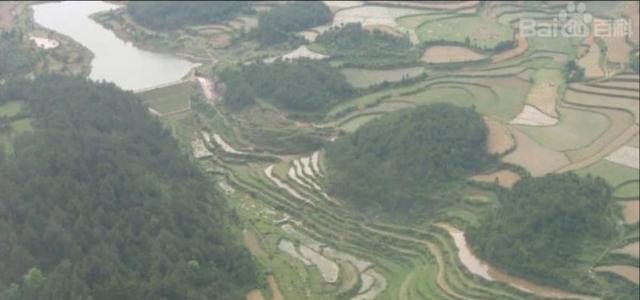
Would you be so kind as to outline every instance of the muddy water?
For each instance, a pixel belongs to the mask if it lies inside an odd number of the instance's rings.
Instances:
[[[487,280],[494,281],[505,282],[518,289],[523,291],[547,298],[560,298],[583,299],[596,299],[591,297],[574,294],[550,287],[539,285],[521,278],[509,275],[505,272],[486,263],[474,255],[468,246],[465,239],[464,232],[448,224],[436,224],[440,227],[444,229],[451,235],[458,250],[458,257],[462,263],[470,272]]]
[[[94,55],[89,78],[96,80],[104,80],[112,82],[124,89],[139,90],[175,81],[186,75],[195,64],[183,59],[174,56],[143,51],[120,39],[112,32],[89,18],[92,14],[103,11],[118,8],[115,4],[99,1],[70,1],[66,2],[56,2],[33,5],[35,22],[44,27],[70,37],[89,49]]]

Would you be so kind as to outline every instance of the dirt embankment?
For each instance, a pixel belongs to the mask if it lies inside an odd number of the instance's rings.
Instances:
[[[11,28],[12,27],[13,19],[13,11],[17,5],[17,1],[0,1],[0,29],[4,29],[7,30]]]

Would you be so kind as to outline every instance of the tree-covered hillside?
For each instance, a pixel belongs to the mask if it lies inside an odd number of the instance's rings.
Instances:
[[[364,29],[360,23],[350,23],[341,27],[333,28],[326,31],[317,37],[316,42],[322,45],[330,53],[332,57],[343,59],[347,65],[355,66],[374,67],[383,67],[403,65],[407,65],[417,62],[421,54],[419,48],[413,47],[408,37],[395,36],[378,30],[369,31]]]
[[[0,34],[0,79],[15,76],[21,76],[30,72],[38,59],[38,55],[36,51],[27,47],[26,37],[22,34],[16,31],[11,31],[7,32],[3,31]]]
[[[260,44],[268,46],[284,42],[292,38],[294,32],[303,31],[330,22],[332,18],[332,14],[328,7],[323,3],[319,1],[303,1],[301,2],[293,2],[277,6],[273,8],[259,17],[259,27],[255,33]]]
[[[445,200],[447,191],[446,187],[473,173],[483,170],[496,160],[486,152],[487,130],[481,116],[472,109],[456,107],[446,104],[435,104],[388,114],[365,125],[352,134],[342,137],[327,147],[327,161],[329,172],[329,181],[332,192],[365,211],[376,211],[382,209],[393,212],[410,210],[419,211],[426,207],[440,204]]]
[[[588,254],[597,246],[606,245],[615,235],[614,203],[611,199],[611,188],[602,178],[580,177],[572,173],[557,175],[549,175],[539,178],[525,178],[514,186],[512,190],[503,192],[500,196],[500,206],[491,214],[486,217],[480,226],[469,231],[470,242],[480,256],[516,274],[537,279],[558,286],[568,286],[581,268],[583,273],[591,266]],[[604,248],[594,254],[599,256]]]
[[[322,112],[341,100],[354,95],[355,91],[353,87],[347,83],[343,74],[325,62],[319,62],[306,59],[301,59],[291,63],[278,61],[270,64],[259,63],[241,67],[236,70],[227,70],[221,75],[226,88],[224,99],[225,104],[234,109],[240,109],[255,102],[256,97],[270,102],[282,109],[298,112]]]
[[[248,9],[248,2],[240,1],[129,1],[127,8],[129,13],[136,22],[151,29],[158,30],[173,30],[188,26],[221,23],[232,19],[240,13]]]
[[[247,251],[235,241],[229,231],[233,226],[234,214],[226,207],[224,198],[207,178],[182,154],[169,132],[150,116],[137,97],[110,84],[96,83],[80,78],[49,76],[30,81],[7,82],[0,90],[0,102],[19,99],[26,101],[35,132],[19,135],[14,144],[14,155],[0,154],[0,274],[0,299],[78,299],[111,300],[240,299],[257,280],[257,272]]]

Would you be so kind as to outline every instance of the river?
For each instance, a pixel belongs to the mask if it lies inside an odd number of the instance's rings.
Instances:
[[[164,84],[178,80],[188,73],[196,64],[175,56],[150,52],[137,48],[130,43],[120,39],[111,31],[105,28],[93,20],[89,16],[95,13],[118,8],[118,5],[100,1],[67,1],[32,5],[35,22],[44,27],[70,37],[87,48],[95,55],[91,63],[91,71],[89,78],[95,80],[103,80],[112,82],[124,89],[131,90],[140,90]]]

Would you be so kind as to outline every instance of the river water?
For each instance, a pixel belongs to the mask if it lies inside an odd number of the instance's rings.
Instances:
[[[95,13],[118,8],[118,5],[100,1],[70,1],[66,2],[57,2],[33,5],[35,22],[44,27],[70,37],[90,50],[94,54],[89,79],[111,81],[123,89],[132,90],[140,90],[164,84],[178,80],[188,73],[196,64],[175,56],[150,52],[137,48],[130,43],[120,39],[111,31],[105,28],[93,20],[89,16]]]

